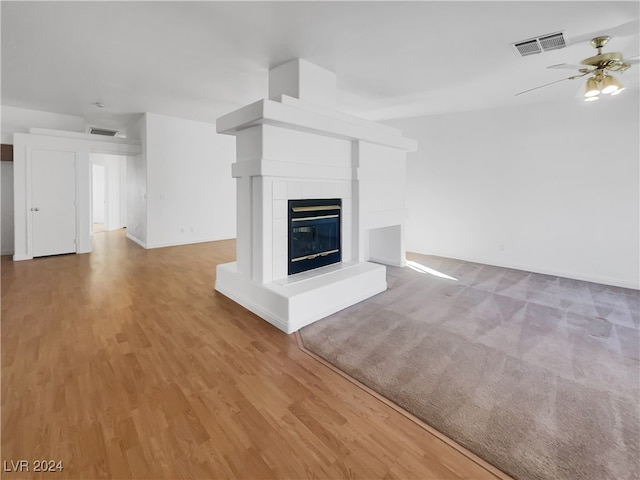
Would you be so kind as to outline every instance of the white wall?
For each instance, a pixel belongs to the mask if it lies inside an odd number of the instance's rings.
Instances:
[[[404,134],[419,141],[419,151],[408,156],[408,203],[407,250],[640,289],[639,258],[640,230],[639,155],[640,148],[639,101],[637,92],[626,92],[619,96],[588,104],[572,100],[559,104],[541,104],[515,108],[399,120],[388,123],[402,129]]]
[[[1,235],[0,243],[1,255],[14,254],[14,216],[13,207],[14,203],[13,196],[13,162],[2,161],[0,164],[1,169],[0,171],[1,189],[0,193],[1,219],[0,231]]]
[[[1,106],[2,132],[2,143],[13,144],[13,133],[27,133],[30,128],[44,128],[78,132],[85,132],[85,120],[81,117],[28,109],[6,106]]]
[[[214,124],[186,120],[150,113],[146,113],[146,138],[143,142],[146,147],[147,179],[147,233],[146,244],[149,248],[217,240],[235,237],[236,230],[235,215],[235,182],[231,176],[231,165],[235,157],[235,144],[233,138],[217,134]]]
[[[358,142],[357,149],[358,179],[359,193],[358,197],[360,222],[363,233],[359,250],[365,253],[361,259],[397,266],[405,266],[405,242],[404,233],[407,214],[406,203],[406,158],[407,152],[397,149],[365,142]]]
[[[147,240],[147,158],[146,152],[147,148],[146,141],[146,114],[138,121],[138,136],[141,142],[141,153],[133,158],[128,158],[126,162],[126,179],[127,185],[126,189],[127,193],[126,205],[127,237],[142,246],[146,248]]]

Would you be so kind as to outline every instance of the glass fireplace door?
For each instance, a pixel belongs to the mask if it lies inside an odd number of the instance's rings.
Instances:
[[[334,200],[332,204],[307,206],[295,206],[290,208],[289,247],[289,275],[341,261],[340,246],[340,205]]]

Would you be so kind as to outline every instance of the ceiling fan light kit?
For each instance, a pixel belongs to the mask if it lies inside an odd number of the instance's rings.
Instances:
[[[601,92],[599,88],[597,79],[593,77],[587,80],[586,85],[586,90],[584,96],[588,98],[596,96],[598,96]]]
[[[602,83],[602,94],[612,94],[618,90],[623,86],[613,76],[609,75],[604,75]]]
[[[586,101],[590,101],[593,99],[597,99],[600,94],[609,95],[616,95],[620,93],[624,90],[624,87],[614,76],[603,73],[601,70],[597,70],[594,76],[587,79],[584,96]]]

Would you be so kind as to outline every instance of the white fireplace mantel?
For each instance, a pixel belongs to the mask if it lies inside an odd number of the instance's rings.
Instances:
[[[314,105],[282,94],[277,101],[263,99],[219,118],[216,123],[218,133],[234,134],[241,130],[260,124],[271,124],[302,131],[307,131],[315,134],[350,140],[360,140],[396,148],[406,151],[415,151],[417,142],[402,136],[400,131],[392,127],[369,121],[337,111],[321,109]]]
[[[332,104],[336,75],[299,58],[270,70],[270,99],[261,100],[217,119],[217,132],[236,136],[236,161],[232,167],[232,175],[237,179],[237,260],[217,267],[216,289],[287,333],[293,332],[306,325],[365,299],[386,289],[386,268],[381,264],[404,265],[404,240],[406,169],[405,153],[416,149],[415,141],[402,137],[399,130],[336,111]],[[288,199],[340,198],[342,202],[342,262],[291,276],[287,275],[288,253]]]

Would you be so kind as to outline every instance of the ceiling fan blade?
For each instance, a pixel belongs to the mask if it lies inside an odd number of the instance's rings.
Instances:
[[[630,64],[639,64],[640,62],[640,56],[634,56],[636,57],[632,57],[623,59],[624,62]]]
[[[594,38],[599,36],[622,37],[632,35],[638,35],[640,32],[640,19],[637,18],[628,22],[615,26],[584,34],[578,35],[574,37],[569,36],[567,40],[567,45],[572,45],[583,42],[587,42]]]
[[[549,66],[546,68],[551,69],[561,69],[578,70],[587,68],[591,68],[595,69],[595,67],[588,66],[584,65],[580,65],[561,63],[563,64],[558,64]]]
[[[514,94],[514,96],[518,96],[529,92],[549,86],[566,80],[570,80],[582,77],[588,74],[586,73],[582,74],[576,75],[573,76],[561,79],[542,85],[523,91]]]

